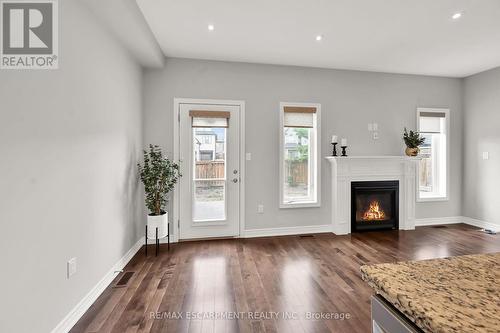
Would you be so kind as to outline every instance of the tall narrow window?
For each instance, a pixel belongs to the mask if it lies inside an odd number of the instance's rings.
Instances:
[[[448,184],[448,160],[449,120],[449,109],[430,109],[420,108],[417,110],[418,122],[418,128],[425,141],[420,150],[419,179],[419,200],[423,201],[440,200],[446,200],[448,196],[447,184]]]
[[[299,207],[316,207],[320,205],[319,194],[319,180],[318,147],[320,111],[320,105],[316,104],[303,104],[281,103],[280,153],[280,208]]]

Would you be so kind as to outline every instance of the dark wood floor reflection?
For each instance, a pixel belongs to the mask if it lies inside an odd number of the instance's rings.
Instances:
[[[370,290],[360,277],[359,266],[368,264],[492,252],[500,252],[500,236],[487,235],[470,226],[460,224],[443,227],[421,227],[414,231],[373,232],[344,236],[325,234],[303,237],[298,236],[250,239],[186,242],[173,245],[169,253],[164,246],[156,259],[152,247],[145,259],[143,248],[131,261],[124,270],[135,272],[125,288],[112,288],[120,276],[105,291],[72,330],[72,332],[310,332],[370,332]],[[329,316],[345,318],[325,319]]]

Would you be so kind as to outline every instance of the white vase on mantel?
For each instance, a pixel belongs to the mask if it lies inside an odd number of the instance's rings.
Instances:
[[[164,214],[160,215],[148,215],[147,220],[147,235],[148,239],[156,239],[156,228],[158,228],[158,238],[163,238],[167,236],[168,232],[168,212],[164,212]]]

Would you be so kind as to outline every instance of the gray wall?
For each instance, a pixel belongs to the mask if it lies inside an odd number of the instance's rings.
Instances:
[[[497,214],[500,206],[500,197],[499,193],[500,185],[499,169],[500,159],[500,67],[492,70],[466,78],[464,85],[464,134],[465,150],[464,163],[464,180],[463,199],[465,216],[500,225],[500,219]],[[489,152],[489,160],[483,160],[482,152]]]
[[[294,209],[279,209],[278,160],[279,101],[322,103],[322,157],[330,153],[329,137],[334,133],[349,140],[349,153],[353,155],[400,155],[403,151],[401,133],[404,126],[412,128],[416,127],[416,107],[446,107],[451,109],[451,187],[450,200],[446,202],[422,203],[417,206],[418,218],[457,216],[461,214],[462,106],[462,82],[458,79],[321,69],[179,59],[167,59],[166,66],[161,70],[149,70],[145,72],[144,83],[145,98],[144,137],[145,143],[161,144],[169,153],[173,151],[172,141],[173,99],[177,97],[193,98],[234,99],[246,101],[246,151],[252,153],[252,160],[246,163],[246,219],[247,229],[330,224],[331,196],[329,166],[322,158],[322,206],[318,208]],[[372,141],[366,127],[369,122],[378,122],[380,129],[380,140]],[[257,206],[261,202],[265,207],[265,214],[257,214]]]
[[[59,1],[60,17],[60,69],[52,71],[0,71],[0,214],[1,232],[0,251],[2,272],[0,298],[0,332],[50,332],[130,248],[142,234],[142,206],[135,165],[142,147],[142,72],[127,52],[92,15],[75,0]],[[66,279],[66,261],[72,257],[78,257],[78,272],[70,279]]]

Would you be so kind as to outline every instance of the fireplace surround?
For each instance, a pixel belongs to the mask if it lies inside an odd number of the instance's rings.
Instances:
[[[361,181],[351,182],[351,232],[382,230],[393,230],[399,228],[399,181]]]
[[[419,159],[418,157],[396,156],[361,156],[335,157],[329,156],[325,159],[330,163],[331,169],[331,214],[332,231],[338,235],[345,235],[357,230],[351,228],[351,200],[352,196],[351,191],[351,185],[355,182],[364,182],[397,181],[399,185],[397,198],[398,202],[397,212],[392,213],[398,217],[397,229],[410,230],[415,228],[416,182],[416,169]],[[377,211],[375,207],[371,210]]]

